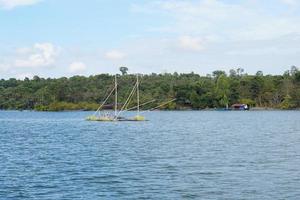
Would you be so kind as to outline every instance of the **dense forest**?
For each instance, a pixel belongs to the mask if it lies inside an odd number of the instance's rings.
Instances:
[[[285,109],[293,109],[300,108],[300,72],[297,67],[293,66],[282,75],[265,75],[260,70],[254,75],[249,75],[242,69],[230,70],[229,73],[219,70],[213,72],[205,76],[201,76],[195,73],[181,74],[175,73],[153,74],[140,75],[140,94],[141,102],[146,102],[155,98],[156,101],[146,105],[144,109],[159,105],[163,102],[176,98],[174,102],[168,104],[162,109],[197,109],[224,108],[235,103],[244,103],[254,107],[259,107]],[[100,74],[87,77],[79,76],[56,78],[42,78],[35,76],[31,79],[18,80],[14,78],[0,80],[0,109],[39,110],[39,111],[80,110],[95,110],[113,87],[114,76],[107,74]],[[133,74],[127,74],[127,67],[121,67],[118,79],[119,102],[125,102],[126,99],[136,81],[136,76]],[[113,103],[113,97],[108,102]],[[135,105],[134,99],[130,104]]]

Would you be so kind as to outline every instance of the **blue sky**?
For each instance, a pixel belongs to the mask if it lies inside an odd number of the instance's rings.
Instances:
[[[78,74],[85,75],[104,73],[117,73],[120,66],[127,66],[132,73],[171,72],[189,72],[193,71],[204,75],[218,69],[228,71],[233,68],[243,67],[247,73],[252,74],[261,69],[266,74],[281,74],[292,65],[300,66],[300,0],[170,0],[91,0],[87,1],[57,0],[0,0],[0,78],[14,77],[19,78],[30,77],[37,75],[44,77],[53,77],[70,76]]]

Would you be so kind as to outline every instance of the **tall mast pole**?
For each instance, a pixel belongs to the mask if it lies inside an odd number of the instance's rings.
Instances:
[[[117,83],[117,75],[115,75],[115,118],[117,115],[117,108],[118,98]]]
[[[139,107],[140,106],[139,103],[140,105],[139,98],[139,78],[137,73],[137,114],[139,117],[139,110],[140,112]]]

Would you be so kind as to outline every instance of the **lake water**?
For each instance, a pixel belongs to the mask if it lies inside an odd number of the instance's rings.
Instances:
[[[42,200],[47,199],[82,199],[86,200],[105,199],[270,199],[300,199],[300,111],[270,111],[228,112],[216,111],[152,112],[144,115],[151,121],[141,122],[92,122],[83,120],[91,112],[32,112],[0,111],[0,199],[11,199],[15,200],[32,199]]]

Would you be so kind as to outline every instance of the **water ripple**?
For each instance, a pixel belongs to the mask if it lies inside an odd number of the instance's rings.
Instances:
[[[43,200],[50,199],[82,199],[86,200],[103,199],[295,199],[299,199],[300,193],[300,112],[292,111],[282,112],[278,111],[258,112],[156,112],[147,114],[150,121],[139,123],[101,123],[84,121],[85,116],[91,114],[87,112],[8,112],[0,111],[0,200],[12,199],[16,200],[31,199]]]

